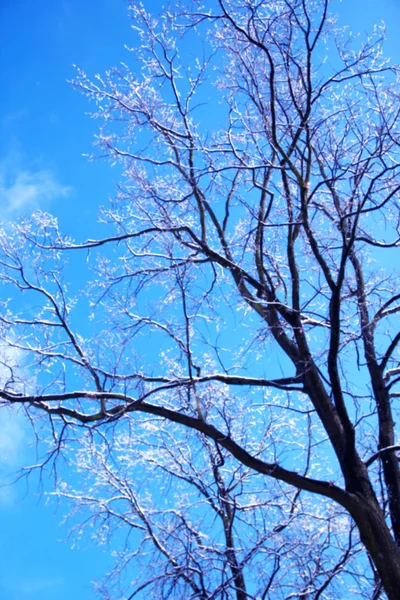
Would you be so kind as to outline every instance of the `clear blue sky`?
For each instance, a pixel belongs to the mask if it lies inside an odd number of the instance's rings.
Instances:
[[[65,82],[74,75],[72,64],[77,64],[91,75],[124,61],[132,60],[132,54],[125,53],[123,45],[130,42],[130,27],[124,0],[0,0],[0,206],[3,219],[8,220],[39,207],[59,215],[62,231],[82,238],[90,235],[88,224],[95,219],[97,205],[106,203],[113,190],[115,172],[104,162],[88,162],[81,154],[91,151],[91,142],[97,124],[84,114],[88,107],[86,100]],[[33,479],[28,487],[22,483],[12,488],[0,488],[0,599],[5,600],[84,600],[92,597],[90,582],[104,573],[108,560],[107,553],[90,546],[72,550],[69,543],[58,541],[66,537],[67,529],[59,524],[65,511],[61,507],[57,512],[40,500],[40,489]],[[371,30],[374,24],[384,20],[387,24],[386,54],[400,63],[399,27],[400,17],[400,3],[396,0],[335,0],[335,9],[339,12],[341,22],[360,32]],[[0,477],[24,464],[34,462],[34,455],[27,447],[28,435],[22,421],[0,414]],[[143,0],[147,8],[156,10],[161,1]]]

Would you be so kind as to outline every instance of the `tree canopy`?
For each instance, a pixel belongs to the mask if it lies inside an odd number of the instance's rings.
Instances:
[[[6,380],[0,394],[3,407],[22,406],[47,449],[40,467],[67,456],[82,475],[81,489],[57,476],[55,491],[85,514],[99,540],[115,540],[116,569],[97,590],[103,598],[246,599],[382,597],[400,598],[400,478],[396,430],[400,378],[398,313],[400,309],[399,274],[394,258],[400,242],[400,103],[399,70],[383,56],[384,29],[379,27],[361,43],[336,25],[327,0],[183,1],[156,16],[134,1],[129,6],[135,43],[127,63],[91,78],[78,68],[74,86],[92,101],[93,116],[102,123],[96,139],[97,155],[110,159],[121,175],[117,193],[100,212],[100,223],[86,240],[74,240],[59,229],[56,218],[42,212],[2,230],[0,272],[3,285],[0,331]]]

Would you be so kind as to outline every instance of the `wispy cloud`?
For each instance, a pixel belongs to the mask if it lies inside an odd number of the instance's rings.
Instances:
[[[29,579],[21,582],[19,590],[21,594],[29,596],[35,595],[35,597],[38,597],[38,594],[50,588],[59,587],[63,582],[62,578],[54,579],[39,578],[37,579]]]
[[[7,217],[14,216],[26,210],[33,210],[46,203],[55,199],[67,196],[70,192],[71,188],[61,184],[53,173],[49,170],[39,170],[35,171],[19,170],[11,174],[6,173],[3,168],[0,172],[0,206],[3,212]]]
[[[9,407],[1,405],[0,410],[0,508],[9,506],[13,503],[15,496],[15,492],[12,485],[11,474],[21,468],[25,456],[27,439],[27,425],[26,420],[20,409],[16,406]],[[19,367],[20,358],[18,349],[7,347],[0,345],[0,387],[4,387],[10,380],[10,376],[15,375]]]
[[[16,408],[8,409],[5,407],[1,407],[0,412],[0,508],[9,506],[13,504],[15,499],[15,490],[12,484],[12,474],[21,468],[24,458],[26,446],[26,422],[22,414]]]
[[[25,118],[29,115],[27,107],[22,107],[24,108],[17,109],[7,113],[3,114],[0,119],[0,122],[3,128],[8,126]]]
[[[28,160],[17,138],[13,139],[6,153],[0,157],[0,220],[6,221],[17,217],[24,213],[32,212],[39,208],[46,209],[52,201],[68,196],[72,188],[63,184],[59,179],[53,169],[44,164],[42,159]]]
[[[53,593],[57,592],[55,588],[60,588],[60,586],[65,585],[65,580],[61,578],[41,576],[33,577],[22,576],[21,578],[11,580],[11,577],[3,576],[0,581],[0,592],[4,592],[12,597],[37,599],[40,595],[49,590],[53,589]]]
[[[20,452],[22,448],[25,436],[25,423],[23,417],[16,410],[9,409],[2,407],[0,411],[0,467],[6,465],[13,467],[20,463]]]

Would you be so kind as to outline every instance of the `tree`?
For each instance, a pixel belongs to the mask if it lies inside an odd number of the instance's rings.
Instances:
[[[46,462],[71,448],[81,469],[90,469],[92,488],[76,494],[64,483],[57,492],[94,508],[94,516],[138,532],[135,550],[125,547],[120,559],[128,563],[150,543],[154,551],[129,598],[153,590],[157,597],[194,598],[338,598],[334,582],[343,580],[364,597],[400,598],[400,478],[395,430],[397,388],[400,381],[398,314],[400,309],[399,276],[390,263],[400,242],[399,179],[399,70],[382,57],[383,30],[379,27],[359,48],[349,34],[336,28],[326,0],[220,1],[206,3],[184,2],[157,19],[132,2],[133,27],[142,42],[135,50],[137,73],[124,65],[92,80],[79,70],[74,85],[96,103],[94,116],[105,121],[97,139],[101,152],[122,168],[118,195],[101,214],[105,235],[79,243],[59,233],[56,220],[42,212],[2,233],[1,275],[7,299],[12,289],[14,302],[4,301],[1,335],[4,344],[24,356],[20,370],[4,359],[10,375],[0,395],[5,405],[22,405],[33,420],[48,416],[53,443]],[[145,478],[163,482],[166,500],[135,481],[135,469]],[[83,278],[86,267],[93,273],[90,285]],[[366,551],[371,571],[361,551],[360,540]]]

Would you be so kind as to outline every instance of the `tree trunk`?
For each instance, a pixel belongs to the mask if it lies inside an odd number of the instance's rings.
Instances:
[[[361,539],[372,559],[375,565],[389,600],[400,600],[400,550],[394,540],[380,508],[375,498],[371,496],[364,496],[362,497],[358,494],[352,494],[352,500],[351,513],[359,529]]]

